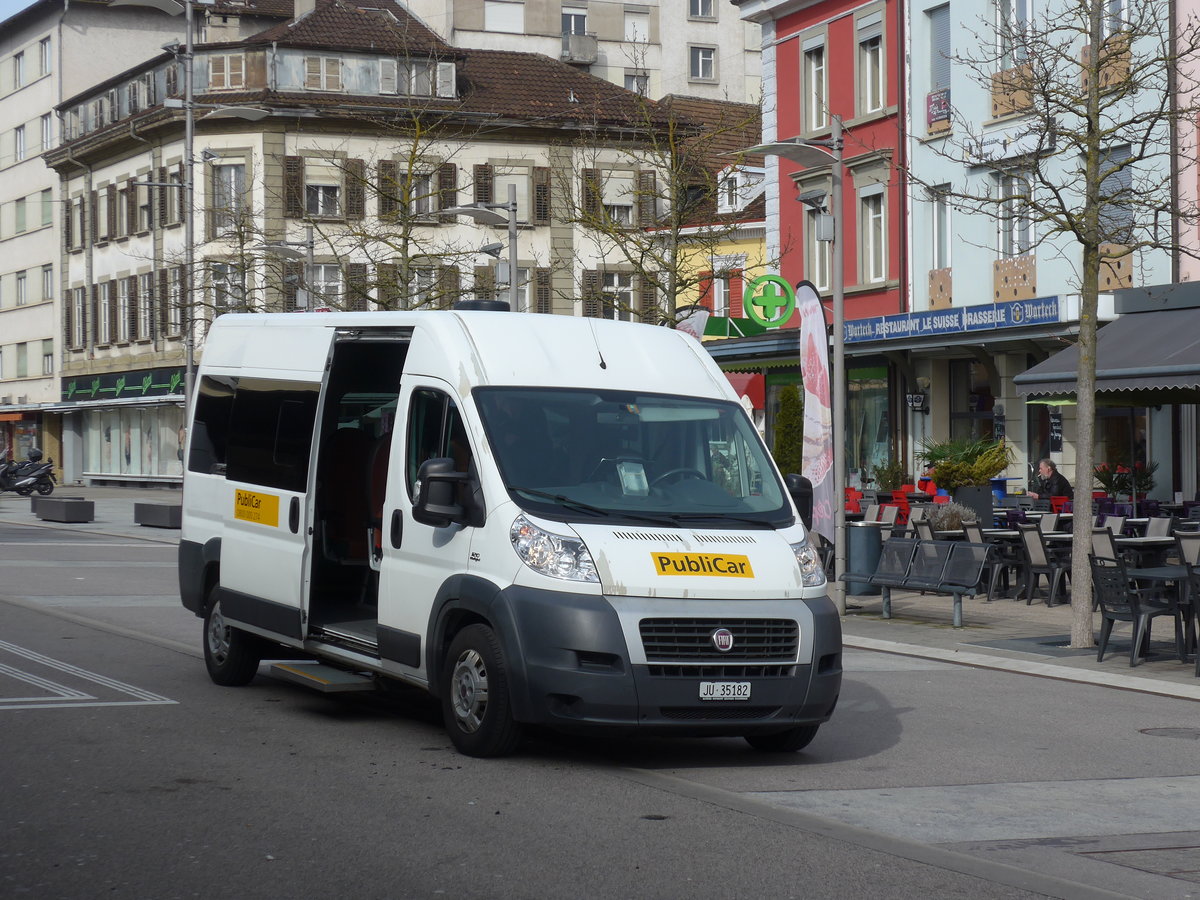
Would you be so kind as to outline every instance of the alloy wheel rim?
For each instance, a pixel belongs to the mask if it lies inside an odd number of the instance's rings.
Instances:
[[[473,733],[481,726],[485,715],[488,699],[488,676],[486,666],[480,654],[475,649],[469,649],[460,655],[455,665],[451,681],[451,699],[455,718],[465,732]]]

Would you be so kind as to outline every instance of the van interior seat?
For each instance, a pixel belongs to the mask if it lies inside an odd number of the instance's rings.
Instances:
[[[368,560],[367,527],[369,516],[367,479],[371,445],[367,435],[359,428],[340,428],[329,436],[324,456],[327,461],[322,468],[323,477],[318,497],[318,507],[323,525],[322,543],[325,554],[331,560],[363,564]]]

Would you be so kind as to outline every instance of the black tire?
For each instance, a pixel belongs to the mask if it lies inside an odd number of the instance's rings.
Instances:
[[[214,683],[224,686],[242,686],[250,682],[255,676],[263,654],[264,643],[254,636],[225,624],[214,588],[209,597],[209,602],[204,620],[204,656],[208,674]]]
[[[36,489],[39,494],[44,496],[52,493],[54,489],[54,483],[48,480],[40,482],[36,485]]]
[[[754,749],[765,752],[795,752],[803,749],[809,745],[815,737],[819,729],[819,725],[805,725],[792,728],[784,731],[765,734],[744,735],[745,739]]]
[[[465,628],[455,636],[446,655],[442,677],[442,707],[445,727],[455,748],[465,755],[476,757],[497,757],[511,754],[521,742],[521,727],[513,720],[507,666],[499,640],[490,627],[475,623]]]
[[[34,490],[33,485],[28,487],[14,489],[16,493],[21,496],[26,497],[30,496]]]

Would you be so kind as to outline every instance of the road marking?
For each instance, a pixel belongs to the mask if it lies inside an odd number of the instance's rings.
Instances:
[[[47,679],[35,674],[0,663],[0,674],[40,688],[60,698],[57,702],[46,701],[46,697],[22,698],[0,698],[0,711],[4,710],[141,705],[174,704],[178,702],[152,692],[44,655],[5,641],[0,641],[0,652],[6,652],[36,665],[45,667],[107,690],[133,698],[128,700],[105,700]]]

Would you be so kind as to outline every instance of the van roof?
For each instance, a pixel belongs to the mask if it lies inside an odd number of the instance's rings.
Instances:
[[[411,312],[291,313],[226,314],[215,321],[206,341],[201,369],[273,371],[281,376],[320,378],[326,361],[329,338],[334,330],[413,330],[414,337],[405,365],[405,373],[422,374],[449,380],[465,395],[473,387],[488,385],[522,385],[605,388],[737,399],[727,379],[696,339],[667,327],[572,316],[484,311],[419,311]],[[272,330],[270,337],[252,332],[265,328]]]

